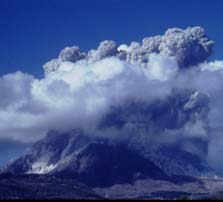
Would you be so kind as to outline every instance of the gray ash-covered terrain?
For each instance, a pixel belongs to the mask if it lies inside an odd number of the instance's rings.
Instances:
[[[179,181],[174,182],[162,180],[143,179],[137,180],[132,184],[121,184],[123,185],[117,184],[112,186],[108,188],[95,188],[94,190],[102,195],[107,198],[114,199],[187,199],[222,199],[223,181],[222,179],[204,178],[206,179],[186,178]],[[182,177],[176,176],[171,179],[179,179]]]

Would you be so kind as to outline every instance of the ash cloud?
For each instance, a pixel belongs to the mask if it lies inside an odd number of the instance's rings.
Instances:
[[[149,61],[149,54],[155,53],[174,58],[177,62],[180,68],[188,68],[189,66],[196,65],[200,63],[205,61],[211,54],[213,49],[214,43],[206,34],[204,29],[201,27],[190,27],[184,30],[179,28],[175,28],[169,29],[162,35],[151,37],[147,37],[143,39],[141,43],[139,42],[132,42],[129,46],[125,44],[118,45],[116,42],[107,40],[101,42],[96,50],[91,50],[87,53],[81,52],[78,46],[67,47],[61,51],[58,58],[51,61],[45,64],[44,67],[46,73],[57,70],[62,62],[67,61],[72,62],[76,62],[80,60],[85,59],[90,63],[102,60],[103,58],[114,56],[122,60],[126,61],[130,63],[138,63],[142,65],[146,65]]]
[[[24,142],[33,142],[44,136],[49,130],[54,129],[61,131],[67,131],[76,128],[81,128],[89,134],[94,134],[117,138],[125,138],[133,144],[139,144],[146,148],[149,145],[180,144],[183,149],[204,157],[216,167],[220,167],[215,157],[219,155],[214,142],[221,138],[222,130],[221,124],[223,120],[221,113],[222,89],[223,61],[206,62],[212,52],[214,43],[206,34],[205,30],[200,27],[190,27],[186,29],[173,28],[168,30],[162,35],[144,38],[141,42],[133,42],[129,45],[116,43],[108,40],[101,42],[96,50],[90,50],[86,53],[76,46],[64,48],[59,54],[58,58],[52,59],[44,65],[45,77],[41,79],[37,79],[32,76],[21,72],[5,75],[0,80],[0,94],[2,98],[0,102],[0,139],[6,138]],[[208,145],[208,152],[205,148],[200,149],[196,144],[190,144],[190,139],[200,139]]]

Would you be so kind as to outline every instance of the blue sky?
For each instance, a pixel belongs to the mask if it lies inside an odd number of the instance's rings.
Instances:
[[[219,0],[206,1],[206,0],[8,0],[7,0],[0,0],[0,51],[1,55],[0,66],[0,75],[20,70],[34,75],[39,78],[43,76],[42,64],[57,56],[60,50],[65,46],[78,45],[85,51],[93,47],[96,48],[99,42],[106,39],[114,40],[119,43],[128,43],[134,40],[138,41],[147,36],[161,34],[168,28],[177,26],[183,28],[190,26],[201,25],[207,30],[207,32],[216,43],[215,48],[215,52],[212,58],[222,59],[223,28],[222,25],[223,14],[222,10],[223,6],[223,1]]]

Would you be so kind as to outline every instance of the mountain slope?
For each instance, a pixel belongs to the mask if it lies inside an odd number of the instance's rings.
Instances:
[[[127,102],[123,105],[112,107],[111,109],[102,120],[99,125],[99,128],[103,130],[114,130],[118,131],[118,135],[124,137],[128,142],[129,146],[135,149],[146,158],[152,161],[164,171],[170,175],[174,174],[183,175],[191,175],[193,176],[204,175],[212,170],[207,165],[206,157],[207,159],[209,141],[208,136],[209,124],[208,126],[209,97],[204,94],[187,90],[189,91],[175,92],[170,96],[164,99],[157,100],[151,103],[141,102]]]
[[[75,131],[74,133],[56,134],[55,133],[52,139],[52,133],[45,138],[34,145],[28,154],[19,158],[14,162],[5,168],[3,172],[15,174],[28,174],[33,173],[46,174],[46,173],[62,177],[66,177],[80,180],[86,184],[92,186],[110,186],[119,183],[130,183],[139,178],[166,179],[168,178],[165,173],[152,162],[138,154],[138,153],[119,142],[111,141],[101,138],[91,138]]]

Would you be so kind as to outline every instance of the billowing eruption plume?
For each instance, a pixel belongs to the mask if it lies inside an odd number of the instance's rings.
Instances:
[[[208,38],[203,28],[199,27],[195,27],[191,28],[190,27],[185,30],[177,28],[168,29],[163,36],[148,37],[144,38],[141,43],[137,42],[133,42],[129,45],[123,44],[118,46],[114,41],[107,40],[100,43],[100,44],[96,50],[91,50],[87,53],[81,52],[78,46],[67,47],[60,52],[58,59],[54,59],[47,63],[44,67],[46,73],[57,70],[62,62],[68,61],[74,63],[80,60],[85,59],[90,63],[102,60],[103,58],[114,56],[122,60],[124,60],[130,63],[134,63],[136,62],[142,65],[148,63],[148,58],[151,53],[155,53],[163,55],[174,58],[178,63],[181,68],[186,68],[192,65],[196,65],[204,61],[211,55],[214,43],[213,41]]]
[[[41,79],[36,79],[29,75],[19,72],[1,77],[0,82],[0,94],[5,97],[0,102],[0,138],[7,138],[27,142],[32,142],[42,138],[49,130],[56,130],[62,133],[76,129],[81,129],[85,135],[114,139],[118,141],[124,141],[130,146],[138,150],[145,156],[155,161],[157,165],[164,168],[166,172],[185,173],[197,173],[209,163],[215,168],[222,168],[223,164],[216,163],[218,150],[215,146],[216,139],[221,138],[222,131],[221,124],[223,119],[221,115],[223,61],[217,61],[207,62],[207,58],[211,55],[214,43],[206,34],[204,29],[200,27],[190,27],[184,30],[177,28],[168,29],[164,35],[144,38],[141,43],[133,42],[129,45],[116,43],[108,40],[101,42],[96,50],[91,50],[85,53],[78,46],[66,47],[60,52],[58,58],[51,60],[44,65],[45,77]],[[191,163],[194,158],[200,164],[195,166]],[[170,170],[173,163],[176,170]],[[218,149],[222,146],[218,141]],[[182,167],[182,160],[186,166]]]

